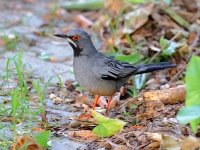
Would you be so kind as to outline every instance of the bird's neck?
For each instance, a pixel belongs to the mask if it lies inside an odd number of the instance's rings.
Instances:
[[[86,46],[88,47],[76,47],[72,44],[70,44],[72,47],[74,51],[74,57],[76,57],[85,56],[90,57],[96,54],[97,52],[97,51],[93,44],[92,43],[88,45]]]

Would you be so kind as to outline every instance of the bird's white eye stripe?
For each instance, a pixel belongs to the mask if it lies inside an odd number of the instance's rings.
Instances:
[[[76,47],[78,46],[69,38],[67,38],[68,41]]]

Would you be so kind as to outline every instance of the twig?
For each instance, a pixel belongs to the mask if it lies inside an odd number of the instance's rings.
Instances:
[[[140,93],[139,95],[135,97],[130,99],[118,107],[117,110],[118,110],[125,105],[130,102],[135,100],[142,95]]]
[[[182,71],[186,69],[187,65],[186,65],[181,68],[183,69],[180,69],[178,73],[174,76],[173,77],[170,81],[169,83],[170,83],[176,79],[178,78],[178,77],[182,72]]]
[[[178,32],[175,36],[171,38],[169,42],[162,47],[160,51],[159,51],[153,56],[149,62],[150,64],[163,50],[163,49],[167,47],[168,45],[169,47],[169,44],[177,38],[181,33],[182,32]]]

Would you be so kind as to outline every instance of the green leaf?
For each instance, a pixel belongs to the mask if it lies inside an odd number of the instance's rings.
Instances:
[[[145,74],[137,74],[139,75],[135,75],[134,78],[134,84],[136,89],[141,89],[145,83],[147,78],[147,75]]]
[[[140,55],[140,53],[138,52],[135,53],[130,55],[119,55],[115,56],[115,59],[118,60],[125,62],[127,62],[131,64],[135,64],[141,62]]]
[[[77,1],[67,1],[62,3],[61,6],[66,9],[69,10],[98,10],[102,8],[104,4],[104,0],[81,0]]]
[[[200,119],[200,110],[199,112],[200,108],[200,105],[196,105],[192,106],[189,106],[181,108],[178,113],[177,118],[178,121],[185,125],[186,124],[196,119]]]
[[[181,109],[178,114],[177,117],[177,118],[180,122],[186,124],[184,123],[190,122],[191,128],[192,128],[194,133],[198,132],[197,131],[197,127],[200,122],[200,112],[199,114],[200,106],[200,77],[199,79],[200,71],[200,58],[197,56],[193,55],[188,65],[186,75],[186,105],[187,107]]]
[[[170,44],[163,49],[162,54],[167,56],[172,54],[175,53],[175,49],[181,45],[176,42],[171,42],[169,43],[169,41],[170,40],[165,39],[162,35],[159,42],[161,48],[166,45],[167,45],[168,43]]]
[[[186,75],[186,106],[196,105],[200,105],[200,57],[193,55],[188,65]]]
[[[112,135],[116,133],[125,126],[126,123],[123,121],[116,119],[112,119],[104,116],[99,113],[94,111],[95,110],[91,110],[92,115],[99,123],[99,125],[93,129],[93,131],[94,133],[99,135],[103,137],[107,137]]]
[[[200,124],[200,105],[195,105],[191,106],[187,106],[180,109],[177,116],[177,120],[181,123],[185,125],[186,124],[190,122],[191,127],[194,133],[197,133],[198,127],[199,122]]]
[[[48,129],[48,131],[41,132],[37,134],[34,138],[37,143],[41,146],[43,147],[47,147],[50,145],[46,142],[48,142],[48,138],[50,137],[50,133],[51,133]]]
[[[132,105],[131,103],[130,108],[133,109],[137,108],[137,106],[133,104]]]

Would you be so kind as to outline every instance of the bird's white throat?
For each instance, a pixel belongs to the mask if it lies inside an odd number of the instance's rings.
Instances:
[[[69,38],[67,38],[68,42],[69,42],[75,46],[76,47],[78,46]]]

